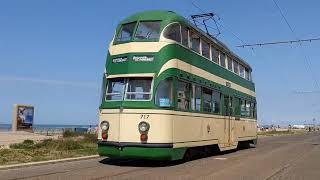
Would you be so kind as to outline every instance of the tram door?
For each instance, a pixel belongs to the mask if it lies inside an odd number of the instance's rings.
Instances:
[[[234,140],[234,129],[232,121],[232,111],[233,113],[232,106],[233,106],[232,101],[232,97],[226,95],[224,96],[224,100],[225,118],[224,127],[225,133],[224,131],[225,137],[225,143],[229,145],[233,144]]]

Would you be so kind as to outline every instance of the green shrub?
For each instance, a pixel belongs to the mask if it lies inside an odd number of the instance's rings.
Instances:
[[[63,132],[63,136],[64,138],[73,137],[79,136],[79,134],[73,131],[70,130],[66,130]]]
[[[61,141],[57,141],[57,142],[54,148],[56,148],[54,149],[58,151],[69,150],[73,150],[82,149],[83,147],[79,141],[69,140],[59,140]]]
[[[27,139],[23,141],[24,144],[28,144],[33,145],[34,143],[34,141],[32,140]]]
[[[91,134],[87,133],[88,134],[84,134],[83,137],[83,141],[85,142],[92,143],[96,143],[97,142],[97,138],[95,134]]]
[[[34,147],[34,141],[32,140],[25,140],[21,143],[10,144],[12,145],[8,146],[13,149],[33,149]]]

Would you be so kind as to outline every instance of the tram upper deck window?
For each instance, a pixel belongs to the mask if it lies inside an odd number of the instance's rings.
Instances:
[[[232,65],[232,60],[230,56],[228,56],[227,59],[228,68],[231,72],[233,70]]]
[[[176,23],[169,25],[166,29],[164,33],[164,37],[167,37],[165,38],[170,39],[180,43],[181,41],[180,26],[180,24]]]
[[[239,71],[238,67],[239,65],[237,61],[233,61],[233,72],[237,74],[239,74]]]
[[[212,46],[211,49],[211,56],[213,61],[217,63],[219,63],[219,58],[218,60],[219,56],[218,53],[219,53],[217,49]]]
[[[125,85],[125,80],[122,78],[116,78],[112,79],[109,79],[108,81],[106,97],[106,100],[123,100],[123,97]]]
[[[250,74],[248,73],[250,73],[248,68],[245,68],[245,79],[250,80]]]
[[[135,37],[135,39],[142,40],[155,40],[159,38],[160,34],[160,21],[143,21],[139,23]]]
[[[134,30],[136,23],[137,22],[131,22],[133,23],[123,24],[120,31],[117,36],[116,40],[117,42],[130,41],[132,38]]]
[[[239,65],[239,68],[240,76],[244,78],[245,76],[244,66],[243,65]]]
[[[188,29],[186,27],[182,26],[181,29],[182,42],[182,46],[183,45],[187,47],[189,46],[189,42],[188,38],[189,40],[188,33]]]
[[[225,64],[226,56],[224,53],[220,52],[220,64],[222,67],[226,67],[226,62]]]
[[[190,39],[191,43],[191,49],[192,49],[197,52],[200,53],[200,38],[197,34],[193,33],[191,35],[191,41]]]
[[[207,42],[203,40],[202,43],[202,55],[209,59],[210,59],[210,44]]]
[[[127,83],[126,94],[126,99],[131,100],[149,100],[151,97],[151,88],[152,78],[147,77],[139,77],[137,78],[129,78]]]

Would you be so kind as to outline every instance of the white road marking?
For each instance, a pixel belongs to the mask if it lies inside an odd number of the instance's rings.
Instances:
[[[227,160],[227,158],[215,158],[213,159],[220,160]]]

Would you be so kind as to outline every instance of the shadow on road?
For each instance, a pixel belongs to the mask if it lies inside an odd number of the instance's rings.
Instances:
[[[108,165],[120,166],[139,167],[162,167],[175,166],[183,163],[186,161],[182,160],[171,161],[149,160],[131,159],[113,159],[107,158],[102,160],[101,159],[100,163]]]
[[[252,148],[252,147],[248,148],[241,148],[220,152],[222,151],[213,151],[212,153],[208,154],[200,154],[195,156],[191,158],[179,160],[172,161],[154,160],[133,159],[122,159],[110,158],[106,158],[98,162],[102,163],[101,164],[117,166],[130,167],[165,167],[176,166],[184,163],[201,159],[206,158],[212,157],[229,154],[234,152]]]

